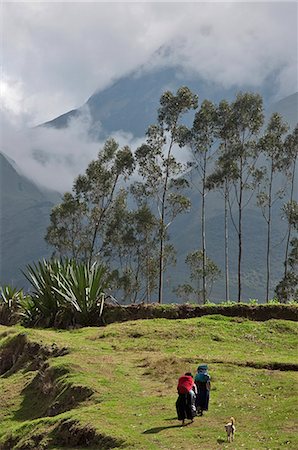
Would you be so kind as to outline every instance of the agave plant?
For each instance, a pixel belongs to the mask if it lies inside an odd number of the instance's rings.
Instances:
[[[32,326],[37,324],[40,318],[40,311],[39,311],[33,298],[29,295],[26,295],[20,302],[20,308],[18,312],[18,316],[20,317],[22,325],[27,326]]]
[[[18,313],[21,306],[21,302],[24,300],[25,296],[22,289],[18,289],[13,287],[9,285],[4,286],[0,287],[0,323],[7,325],[17,321],[18,317]]]
[[[81,325],[89,325],[97,323],[102,314],[104,303],[105,293],[110,281],[110,277],[105,266],[95,263],[91,265],[88,263],[75,263],[73,260],[67,273],[56,276],[58,287],[54,287],[55,292],[64,298],[65,302],[71,305],[76,313],[77,319]]]
[[[59,294],[58,285],[59,276],[67,276],[71,263],[69,260],[62,261],[58,260],[43,260],[31,265],[27,265],[27,269],[28,273],[23,273],[33,288],[33,291],[31,295],[32,301],[28,305],[30,308],[29,315],[35,310],[35,315],[39,315],[40,320],[49,326],[54,325],[56,316],[59,310],[64,307],[65,299]]]
[[[6,305],[10,308],[16,303],[23,297],[23,293],[22,289],[17,290],[19,289],[13,287],[9,285],[5,285],[7,286],[0,287],[0,299],[1,303]]]

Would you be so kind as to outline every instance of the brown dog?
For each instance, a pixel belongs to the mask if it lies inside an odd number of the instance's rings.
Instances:
[[[227,438],[228,442],[230,442],[234,440],[235,431],[236,429],[234,423],[235,425],[235,419],[232,417],[231,417],[229,422],[225,425],[225,429],[227,433]]]

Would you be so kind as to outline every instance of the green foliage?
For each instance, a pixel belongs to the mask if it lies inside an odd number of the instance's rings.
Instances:
[[[27,300],[28,296],[25,295],[22,289],[17,289],[8,284],[4,286],[0,287],[0,323],[8,325],[8,324],[15,323],[18,319],[21,309],[22,303]]]
[[[285,303],[289,303],[290,301],[294,302],[298,302],[298,275],[293,272],[289,271],[284,277],[278,284],[275,289],[275,292],[280,302]]]
[[[116,202],[107,227],[107,243],[105,247],[105,255],[111,260],[118,261],[118,268],[114,270],[115,275],[114,280],[116,284],[115,288],[122,294],[121,301],[135,302],[141,300],[150,301],[152,293],[156,287],[157,267],[158,253],[157,249],[158,237],[158,222],[148,205],[146,197],[144,194],[141,183],[134,183],[131,187],[131,192],[137,208],[130,211],[127,206],[126,195],[124,192],[122,197]]]
[[[105,297],[105,291],[109,286],[110,278],[105,267],[95,263],[91,265],[83,263],[76,263],[72,262],[68,262],[68,270],[65,272],[63,271],[56,276],[58,287],[53,287],[53,289],[59,296],[63,298],[65,302],[62,307],[66,306],[75,311],[76,321],[82,325],[88,325],[97,321],[95,318],[102,315]]]
[[[47,326],[70,325],[70,323],[84,325],[97,323],[102,313],[104,301],[105,291],[109,284],[110,279],[105,267],[94,262],[90,267],[89,263],[78,263],[74,260],[65,259],[67,260],[59,260],[41,261],[36,264],[27,266],[28,273],[24,273],[33,288],[30,298],[21,303],[22,309],[22,315],[24,322],[31,325],[42,324]]]
[[[37,323],[41,318],[41,313],[38,307],[36,300],[34,299],[29,295],[27,295],[20,303],[20,307],[19,314],[20,322],[25,326],[31,326]]]
[[[275,292],[279,301],[284,302],[289,302],[291,301],[298,302],[298,237],[293,237],[290,242],[291,248],[286,260],[285,263],[286,270],[283,278],[278,284],[275,289]],[[284,205],[283,211],[288,221],[290,227],[294,229],[297,233],[298,227],[298,203],[293,200]]]
[[[293,226],[294,229],[298,230],[298,205],[297,201],[293,200],[288,202],[283,206],[282,211],[284,216],[287,220],[290,225]]]
[[[258,299],[249,299],[249,303],[250,305],[254,305],[254,306],[258,305],[259,302]]]
[[[22,289],[18,289],[10,285],[0,286],[0,301],[3,305],[4,303],[8,308],[12,308],[15,304],[17,304],[22,300],[24,296],[23,291]]]
[[[269,299],[268,304],[269,305],[273,305],[280,304],[280,300],[279,302],[278,298],[274,297],[276,298]]]
[[[69,270],[71,263],[71,261],[67,259],[65,261],[53,259],[55,260],[45,260],[39,261],[31,265],[27,265],[27,271],[24,275],[30,283],[33,289],[31,296],[35,309],[31,302],[23,304],[25,308],[28,307],[28,317],[29,315],[29,310],[35,323],[42,321],[48,326],[53,326],[58,312],[65,306],[64,298],[59,293],[59,276],[66,275]]]
[[[176,95],[169,91],[165,92],[160,99],[160,107],[158,111],[158,122],[148,128],[146,135],[147,137],[146,142],[137,149],[135,154],[139,173],[144,181],[144,192],[146,192],[146,196],[152,199],[158,215],[159,257],[158,265],[159,269],[158,296],[159,303],[162,303],[163,290],[163,278],[165,267],[165,242],[167,239],[167,230],[175,218],[180,214],[187,211],[190,206],[190,202],[181,192],[182,184],[174,181],[184,172],[185,168],[177,159],[173,154],[173,149],[175,144],[182,148],[185,144],[188,130],[180,121],[183,114],[197,107],[197,96],[192,93],[187,87],[182,87],[176,91]]]
[[[236,305],[236,302],[234,301],[228,300],[224,302],[223,303],[224,306],[229,306]]]
[[[134,169],[134,160],[131,150],[127,146],[120,148],[118,143],[113,139],[108,139],[96,160],[90,162],[84,174],[78,176],[74,183],[73,193],[66,193],[61,204],[52,209],[51,222],[45,238],[48,243],[54,247],[59,256],[68,256],[90,262],[102,254],[106,239],[106,227],[109,221],[109,217],[118,195],[122,195],[118,191],[121,181],[126,180],[132,173]]]
[[[203,260],[203,250],[197,250],[187,255],[186,259],[185,261],[189,268],[190,274],[190,280],[195,284],[195,288],[192,284],[186,284],[180,285],[175,289],[175,293],[185,301],[195,297],[198,303],[207,303],[207,298],[204,302],[203,289],[200,287],[202,286],[203,274],[205,274],[206,283],[207,291],[208,296],[210,296],[213,284],[216,279],[220,276],[221,272],[217,266],[210,258],[206,257],[206,264],[204,267]]]

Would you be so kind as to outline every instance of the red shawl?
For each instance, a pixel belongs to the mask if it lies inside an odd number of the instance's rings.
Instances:
[[[189,392],[192,388],[194,384],[194,381],[192,377],[188,375],[184,375],[179,378],[178,383],[177,389],[179,394],[184,394]]]

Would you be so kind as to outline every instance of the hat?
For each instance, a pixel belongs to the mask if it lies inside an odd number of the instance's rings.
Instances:
[[[193,379],[193,376],[191,372],[186,372],[185,375],[187,376],[191,376]]]

